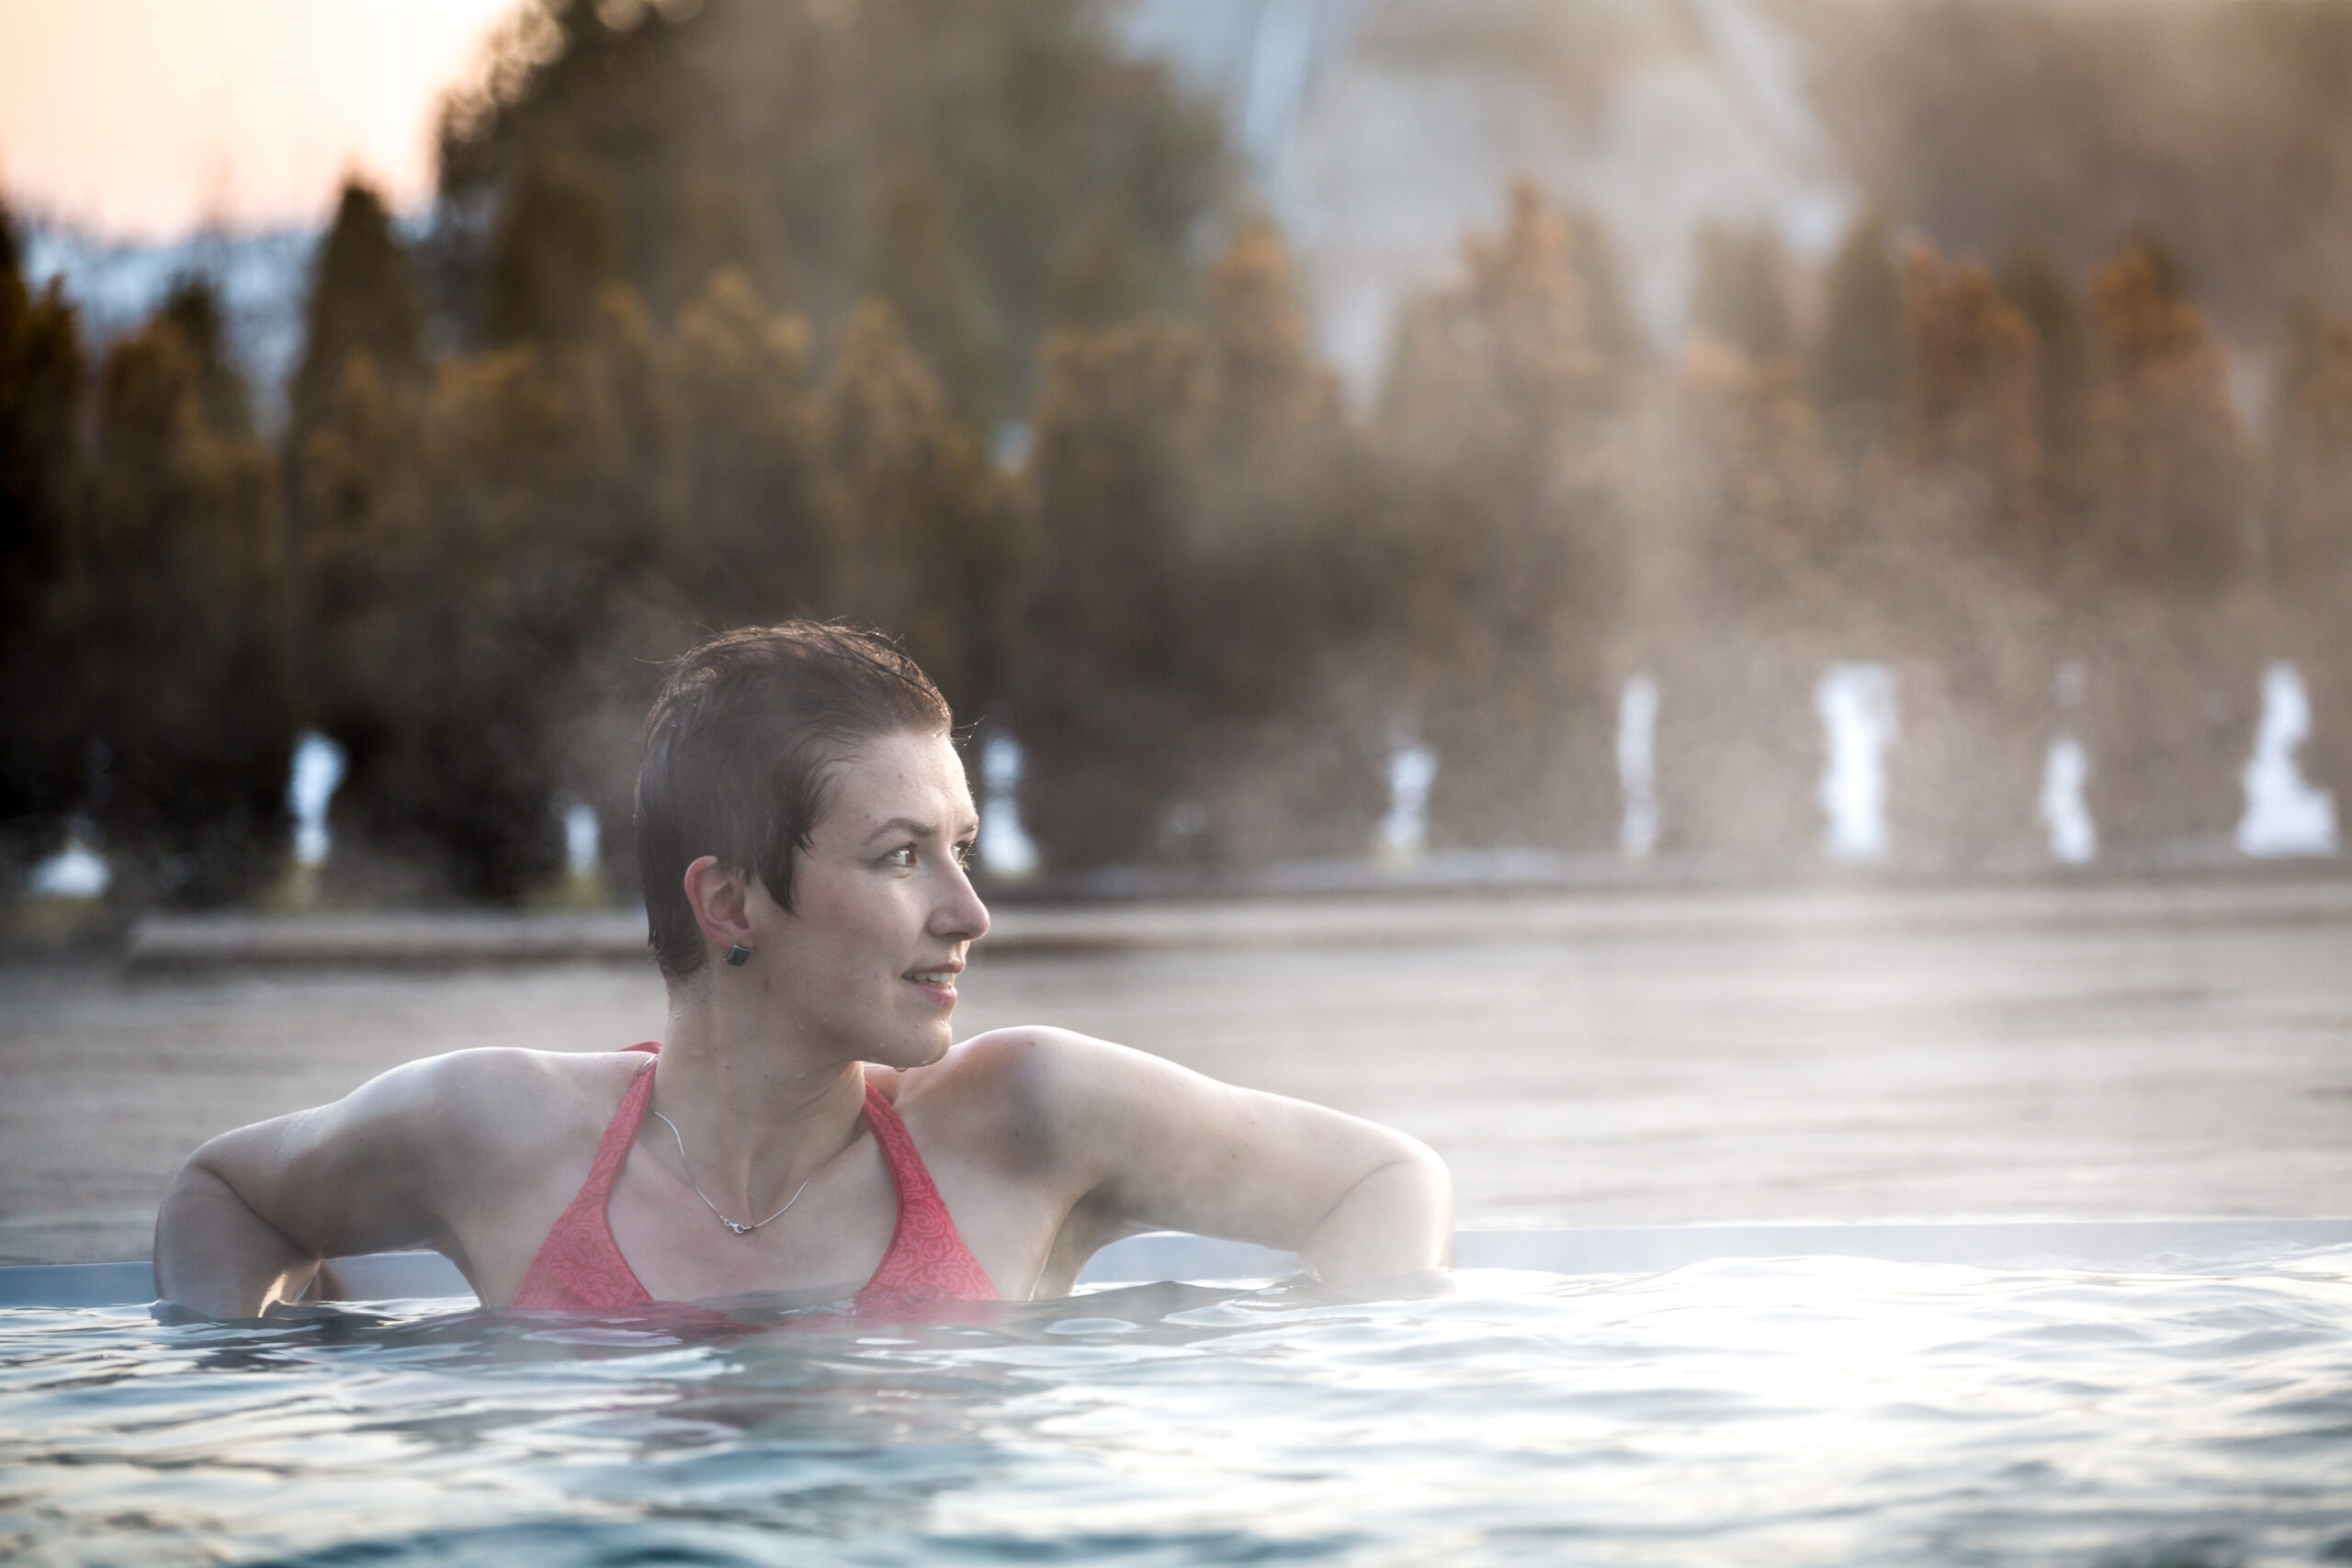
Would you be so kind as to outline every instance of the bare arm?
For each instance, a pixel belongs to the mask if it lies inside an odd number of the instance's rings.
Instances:
[[[1057,1030],[1022,1030],[977,1040],[972,1046],[997,1053],[1029,1083],[1038,1126],[1054,1149],[1053,1161],[1083,1193],[1076,1219],[1098,1236],[1165,1227],[1292,1249],[1326,1282],[1347,1284],[1442,1267],[1451,1261],[1452,1196],[1450,1174],[1432,1151],[1402,1133],[1310,1103],[1227,1085],[1148,1055]]]
[[[154,1254],[158,1295],[212,1316],[254,1316],[301,1294],[324,1258],[429,1245],[456,1255],[447,1216],[450,1197],[480,1187],[476,1110],[512,1099],[504,1081],[516,1076],[507,1053],[470,1052],[413,1063],[383,1075],[333,1104],[224,1133],[200,1147],[173,1179],[158,1214]]]
[[[293,1242],[254,1212],[228,1179],[210,1168],[207,1158],[216,1154],[217,1139],[198,1151],[172,1179],[157,1215],[154,1251],[155,1289],[159,1297],[218,1318],[259,1316],[274,1306],[299,1298],[317,1272],[321,1255]]]

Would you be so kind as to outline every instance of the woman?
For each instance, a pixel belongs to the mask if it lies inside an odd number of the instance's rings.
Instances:
[[[800,622],[716,637],[681,660],[652,710],[638,788],[637,832],[652,945],[669,992],[665,1041],[603,1055],[463,1050],[389,1071],[338,1102],[215,1137],[179,1171],[158,1214],[158,1292],[200,1313],[249,1317],[300,1295],[325,1258],[423,1245],[450,1257],[490,1307],[587,1311],[751,1296],[786,1304],[853,1299],[868,1307],[1064,1294],[1096,1247],[1136,1230],[1169,1227],[1294,1248],[1326,1281],[1350,1283],[1441,1266],[1450,1248],[1450,1182],[1442,1162],[1408,1136],[1309,1104],[1226,1086],[1146,1055],[1050,1028],[1006,1029],[952,1045],[956,979],[989,919],[966,873],[978,824],[943,697],[918,668],[884,637]]]

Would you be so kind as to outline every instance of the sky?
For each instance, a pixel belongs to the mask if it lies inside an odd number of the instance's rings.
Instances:
[[[445,90],[471,77],[486,40],[518,0],[0,0],[0,192],[12,207],[126,239],[166,239],[206,225],[242,229],[318,223],[328,216],[344,176],[355,173],[372,180],[397,208],[412,209],[430,198],[436,105]]]

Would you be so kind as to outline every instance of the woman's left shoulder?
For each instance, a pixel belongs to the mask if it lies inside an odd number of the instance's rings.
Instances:
[[[1067,1029],[1027,1024],[1000,1029],[972,1037],[952,1048],[940,1062],[906,1077],[911,1082],[925,1074],[936,1074],[938,1082],[956,1085],[956,1093],[979,1096],[1025,1098],[1077,1089],[1121,1070],[1125,1060],[1140,1054]]]
[[[1118,1047],[1065,1030],[1041,1026],[1021,1026],[990,1031],[953,1046],[937,1063],[895,1074],[895,1085],[876,1085],[908,1116],[937,1128],[942,1134],[1007,1148],[1024,1143],[1035,1149],[1048,1143],[1075,1100],[1086,1097],[1090,1084],[1118,1069],[1118,1058],[1130,1054]]]

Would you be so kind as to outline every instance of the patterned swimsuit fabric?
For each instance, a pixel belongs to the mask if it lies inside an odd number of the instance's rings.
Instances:
[[[653,1299],[623,1256],[611,1232],[607,1212],[610,1192],[650,1106],[656,1064],[650,1059],[635,1077],[601,1140],[588,1179],[540,1246],[509,1306],[526,1311],[597,1311],[652,1304]],[[886,1158],[898,1194],[899,1218],[882,1262],[851,1303],[856,1312],[893,1312],[946,1301],[996,1301],[997,1292],[962,1238],[901,1119],[891,1103],[869,1084],[865,1091],[865,1117]],[[626,1048],[658,1055],[657,1042]]]

